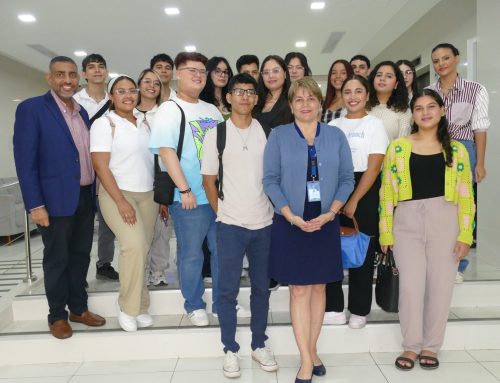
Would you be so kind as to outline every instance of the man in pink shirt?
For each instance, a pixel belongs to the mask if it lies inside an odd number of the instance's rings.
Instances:
[[[17,107],[14,131],[14,154],[16,167],[25,207],[40,230],[44,247],[43,265],[45,290],[49,306],[48,325],[53,336],[63,340],[73,334],[68,321],[67,305],[70,312],[69,320],[92,326],[103,326],[106,319],[88,311],[85,284],[92,244],[95,200],[94,175],[89,152],[89,120],[87,112],[72,99],[78,85],[79,77],[75,62],[68,57],[58,56],[51,60],[46,78],[51,90],[43,95],[25,100]]]

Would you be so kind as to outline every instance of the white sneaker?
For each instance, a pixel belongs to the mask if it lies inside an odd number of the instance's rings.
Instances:
[[[193,325],[199,327],[208,326],[209,322],[207,314],[205,309],[198,309],[188,313],[188,317]]]
[[[331,311],[333,312],[325,312],[323,323],[325,325],[342,325],[346,323],[347,321],[346,314],[345,316],[345,311],[339,312]]]
[[[149,327],[153,325],[153,318],[148,314],[141,314],[136,317],[137,326],[138,328],[142,328]]]
[[[349,319],[349,323],[348,324],[351,329],[361,329],[365,327],[366,326],[367,318],[366,316],[360,316],[353,314],[352,313]]]
[[[457,272],[456,276],[455,281],[456,284],[460,284],[464,282],[464,274],[461,272]]]
[[[137,324],[136,317],[132,316],[129,315],[125,313],[118,307],[118,320],[121,328],[126,331],[128,332],[132,332],[137,331]]]
[[[270,348],[268,347],[264,347],[262,348],[258,348],[251,353],[253,359],[260,364],[261,369],[268,372],[272,372],[278,370],[278,365]]]
[[[240,304],[237,304],[236,307],[237,317],[242,318],[247,318],[251,317],[251,311]]]
[[[240,368],[239,363],[240,356],[236,353],[230,352],[232,351],[227,351],[224,358],[223,365],[223,375],[229,378],[237,378],[241,376],[241,372]]]

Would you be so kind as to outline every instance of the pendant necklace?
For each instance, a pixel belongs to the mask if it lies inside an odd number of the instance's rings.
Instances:
[[[248,141],[251,131],[251,126],[245,130],[248,130],[248,132],[245,139],[243,136],[240,131],[241,129],[236,127],[236,130],[241,139],[243,143],[243,151],[248,151],[247,141]]]

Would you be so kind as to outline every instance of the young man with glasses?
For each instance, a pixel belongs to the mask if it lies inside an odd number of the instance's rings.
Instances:
[[[108,76],[107,65],[106,61],[102,55],[93,53],[85,57],[82,63],[82,76],[87,82],[87,86],[72,97],[88,112],[91,123],[100,116],[106,114],[110,103],[108,95],[106,91],[106,80]],[[118,281],[120,276],[112,266],[114,255],[115,245],[114,247],[115,236],[103,218],[98,204],[97,215],[99,224],[98,229],[98,247],[96,267],[96,279]]]
[[[252,118],[252,111],[257,102],[256,81],[247,74],[238,74],[230,80],[226,97],[233,110],[225,125],[212,130],[206,135],[203,147],[203,159],[202,164],[203,184],[210,204],[217,213],[217,246],[219,262],[218,274],[225,277],[219,279],[217,303],[221,334],[225,354],[223,372],[226,377],[239,377],[241,373],[238,354],[239,346],[235,339],[237,319],[236,300],[239,292],[241,271],[244,254],[248,256],[251,286],[251,306],[252,356],[265,371],[276,371],[278,366],[270,349],[265,346],[269,298],[268,262],[273,208],[262,187],[264,149],[266,144],[266,136],[262,127],[258,121]],[[217,185],[219,168],[219,154],[217,146],[217,135],[222,133],[221,129],[225,129],[225,144],[222,158],[223,176],[222,196],[219,198]]]
[[[206,304],[203,300],[204,288],[202,277],[203,254],[202,249],[203,240],[206,236],[211,254],[213,314],[217,312],[216,302],[218,280],[217,275],[217,254],[215,242],[215,215],[209,203],[202,185],[202,177],[200,170],[203,143],[206,133],[224,119],[215,106],[199,99],[200,94],[205,85],[207,78],[206,63],[208,58],[197,52],[180,52],[174,61],[177,72],[178,90],[174,101],[164,102],[156,113],[151,132],[150,149],[153,153],[160,154],[163,170],[167,170],[176,186],[174,201],[168,208],[173,220],[178,246],[177,254],[180,286],[185,301],[184,307],[192,324],[196,326],[207,326],[209,322],[206,310]],[[185,116],[185,128],[182,155],[179,162],[176,151],[179,141],[181,118],[181,108]]]
[[[175,91],[170,86],[170,82],[173,77],[173,73],[174,63],[171,57],[165,53],[161,53],[154,56],[150,61],[150,69],[151,69],[158,73],[162,82],[163,88],[162,101],[165,101],[171,98],[175,97]]]

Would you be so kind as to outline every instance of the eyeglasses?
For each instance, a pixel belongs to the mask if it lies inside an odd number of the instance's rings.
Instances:
[[[149,79],[143,79],[141,82],[141,84],[144,84],[150,86],[152,85],[156,87],[161,87],[161,85],[160,81],[156,81]]]
[[[256,95],[257,93],[255,89],[248,89],[236,88],[231,91],[234,95],[241,97],[242,97],[245,95],[248,97],[252,97]]]
[[[272,74],[272,75],[276,75],[283,71],[282,68],[278,67],[276,67],[270,70],[265,70],[261,72],[262,76],[268,77],[269,76]]]
[[[132,88],[130,89],[126,89],[121,88],[114,90],[113,93],[119,95],[119,96],[123,96],[127,94],[133,95],[137,95],[139,91],[139,89]]]
[[[288,70],[290,71],[294,70],[296,71],[300,71],[304,70],[304,66],[300,65],[292,66],[294,65],[288,65]]]
[[[206,76],[207,74],[207,70],[205,69],[199,69],[191,67],[183,67],[185,68],[181,68],[177,69],[177,71],[186,70],[192,75],[194,76],[197,74],[199,74],[201,76]]]
[[[222,77],[227,76],[229,75],[229,71],[227,70],[223,70],[219,68],[216,68],[214,71],[215,74]]]
[[[404,70],[406,71],[401,71],[402,75],[405,76],[409,76],[413,75],[413,71],[411,70]]]

